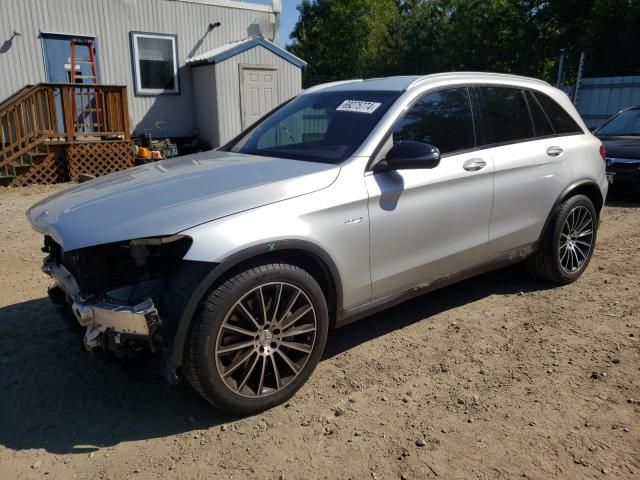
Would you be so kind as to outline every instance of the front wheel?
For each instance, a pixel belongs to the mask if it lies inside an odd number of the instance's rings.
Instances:
[[[576,195],[568,199],[558,206],[550,223],[544,234],[538,250],[527,261],[527,265],[530,272],[539,278],[561,284],[567,284],[577,280],[587,267],[590,261],[595,246],[598,222],[597,214],[591,200],[583,195]]]
[[[259,412],[286,401],[305,383],[321,358],[326,342],[329,322],[326,302],[321,288],[310,274],[295,265],[275,263],[250,268],[234,276],[213,290],[206,298],[193,323],[188,343],[186,363],[187,376],[193,387],[215,406],[229,412],[246,415]]]

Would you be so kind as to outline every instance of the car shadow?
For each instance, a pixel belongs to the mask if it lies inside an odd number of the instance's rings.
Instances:
[[[607,206],[611,207],[632,208],[636,208],[640,207],[640,189],[636,192],[631,192],[627,190],[617,190],[610,188],[607,195],[606,202],[605,202]]]
[[[158,356],[150,356],[131,362],[121,362],[103,353],[88,353],[82,349],[80,328],[46,297],[0,308],[0,444],[15,450],[41,448],[53,453],[83,453],[129,441],[164,437],[200,429],[210,428],[237,419],[213,408],[185,384],[174,387],[168,385],[160,375],[160,364]],[[342,328],[330,337],[324,359],[329,358],[363,343],[437,314],[494,294],[513,294],[549,288],[547,284],[532,279],[517,266],[475,278],[425,295]]]
[[[358,345],[400,329],[420,321],[426,320],[442,312],[466,305],[492,295],[517,295],[523,293],[554,288],[555,285],[535,279],[520,264],[474,277],[420,296],[338,329],[329,338],[324,357],[325,359],[333,357]]]
[[[100,352],[90,353],[83,350],[81,329],[76,325],[72,326],[66,314],[46,297],[0,308],[0,444],[15,450],[41,448],[53,453],[83,453],[127,441],[163,437],[226,423],[234,418],[213,408],[186,385],[170,386],[160,375],[160,362],[156,355],[124,363]]]

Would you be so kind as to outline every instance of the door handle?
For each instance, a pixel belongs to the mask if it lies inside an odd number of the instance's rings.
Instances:
[[[465,161],[463,164],[463,168],[467,171],[477,171],[482,169],[487,165],[485,161],[481,159],[477,158],[476,158]]]
[[[550,146],[552,147],[547,148],[546,153],[548,156],[555,157],[559,156],[563,153],[563,149],[559,147],[555,146]]]

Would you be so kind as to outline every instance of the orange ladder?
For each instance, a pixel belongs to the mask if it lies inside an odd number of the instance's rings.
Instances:
[[[71,67],[70,80],[72,84],[79,83],[99,84],[96,59],[96,52],[93,39],[89,38],[73,38],[71,41]],[[76,131],[91,132],[95,128],[100,131],[102,112],[101,103],[96,91],[93,92],[94,104],[93,109],[91,103],[91,91],[86,89],[86,109],[82,91],[77,92],[72,95],[72,109],[76,125]],[[90,65],[91,75],[77,75],[76,68],[83,64]],[[87,47],[89,54],[89,58],[77,58],[76,51],[77,47]],[[87,114],[90,120],[89,129],[87,129]],[[79,100],[80,108],[77,107],[77,100]]]

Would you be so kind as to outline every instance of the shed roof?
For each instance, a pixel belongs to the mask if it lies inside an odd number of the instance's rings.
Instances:
[[[254,36],[249,38],[235,42],[229,43],[190,58],[186,60],[185,64],[194,66],[219,63],[241,53],[257,46],[261,46],[300,68],[306,68],[307,64],[306,62],[270,41],[261,36]]]

